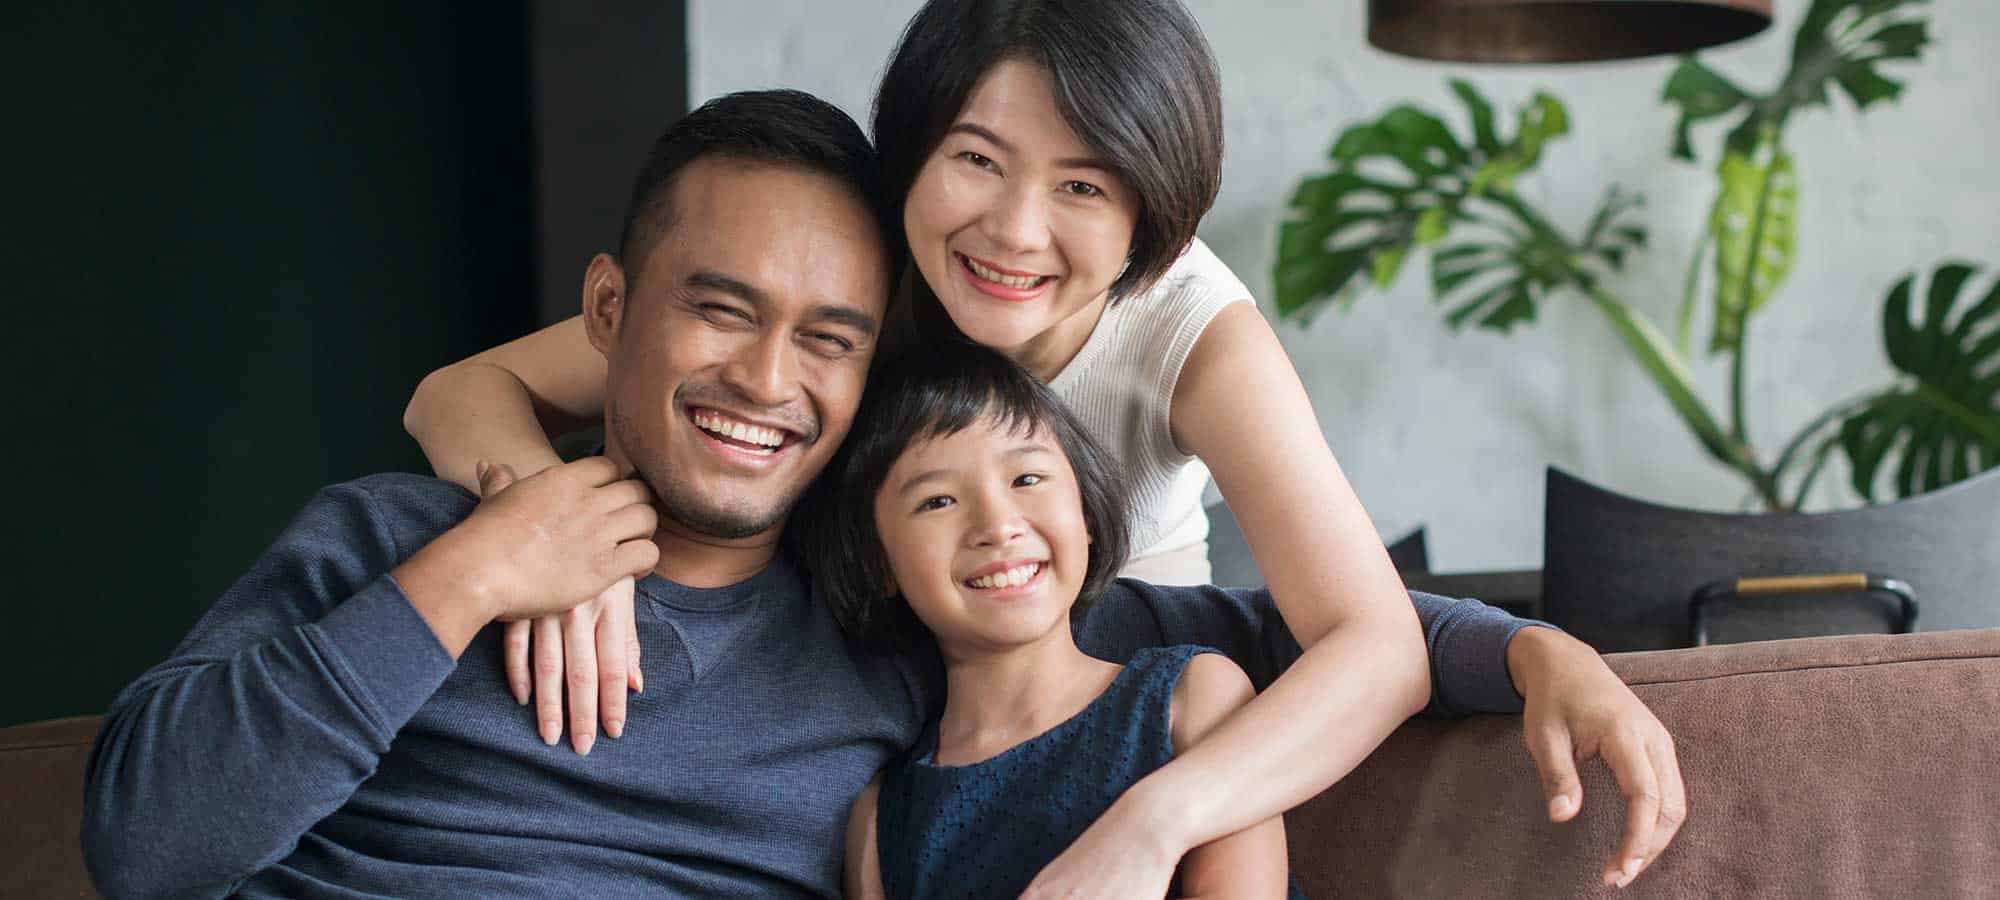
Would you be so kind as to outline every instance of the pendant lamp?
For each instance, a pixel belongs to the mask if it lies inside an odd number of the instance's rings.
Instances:
[[[1368,42],[1388,52],[1431,60],[1486,63],[1556,63],[1598,61],[1690,52],[1754,35],[1771,25],[1773,0],[1369,0]]]

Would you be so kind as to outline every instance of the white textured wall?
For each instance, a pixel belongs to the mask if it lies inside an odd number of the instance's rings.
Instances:
[[[1472,331],[1453,336],[1429,301],[1424,267],[1414,259],[1392,293],[1367,295],[1349,314],[1325,313],[1308,329],[1278,326],[1339,460],[1385,534],[1427,523],[1434,566],[1442,570],[1539,566],[1544,465],[1555,464],[1630,493],[1670,503],[1735,509],[1746,497],[1740,481],[1707,459],[1588,303],[1571,296],[1546,305],[1538,322],[1510,336]],[[1339,0],[1191,0],[1222,66],[1228,150],[1222,195],[1200,233],[1268,305],[1276,220],[1298,177],[1319,170],[1336,129],[1409,99],[1457,115],[1445,77],[1468,76],[1508,114],[1541,87],[1568,103],[1574,129],[1521,188],[1566,227],[1579,231],[1603,187],[1613,181],[1645,193],[1653,243],[1614,287],[1669,329],[1687,257],[1711,197],[1711,174],[1668,157],[1673,114],[1656,101],[1672,60],[1529,68],[1448,66],[1394,58],[1365,45],[1362,3]],[[1875,321],[1880,298],[1902,272],[1952,256],[2000,266],[2000,2],[1940,0],[1932,5],[1934,43],[1921,64],[1901,67],[1910,84],[1901,102],[1857,117],[1844,102],[1796,118],[1788,133],[1803,179],[1798,261],[1788,285],[1752,323],[1750,429],[1767,452],[1822,408],[1889,378]],[[916,0],[835,0],[811,4],[765,0],[690,0],[691,101],[754,87],[793,86],[826,96],[865,123],[874,83]],[[1748,88],[1763,90],[1781,74],[1804,0],[1781,0],[1777,25],[1755,39],[1706,54],[1708,62]],[[1696,372],[1718,416],[1725,416],[1726,367],[1704,360]],[[1696,144],[1710,161],[1721,129],[1712,124]],[[1848,502],[1843,488],[1825,498]]]

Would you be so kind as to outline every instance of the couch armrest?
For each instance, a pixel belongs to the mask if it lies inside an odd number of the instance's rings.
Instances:
[[[88,754],[102,718],[90,716],[37,722],[0,729],[0,849],[0,866],[5,884],[0,895],[41,898],[96,897],[81,859],[80,836],[83,783]]]
[[[1672,731],[1688,788],[1690,816],[1674,845],[1622,896],[1679,897],[1974,896],[2000,880],[2000,629],[1900,635],[1858,635],[1613,655],[1606,660]],[[1585,810],[1568,825],[1550,824],[1517,717],[1483,716],[1451,722],[1413,720],[1347,778],[1287,816],[1293,871],[1310,896],[1462,896],[1534,898],[1605,895],[1596,878],[1621,833],[1624,804],[1601,762],[1583,768]]]

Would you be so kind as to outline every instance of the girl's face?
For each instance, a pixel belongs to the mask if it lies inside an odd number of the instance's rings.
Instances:
[[[917,175],[904,209],[906,231],[916,265],[958,328],[974,340],[1018,358],[1037,340],[1100,301],[1125,264],[1138,214],[1138,199],[1070,129],[1057,109],[1046,70],[1030,62],[1009,59],[996,64],[978,81],[953,125]]]
[[[1029,643],[1067,625],[1068,613],[1085,580],[1090,542],[1077,481],[1067,456],[1045,428],[1024,436],[988,416],[953,435],[913,443],[893,465],[876,497],[873,513],[895,584],[950,658]]]

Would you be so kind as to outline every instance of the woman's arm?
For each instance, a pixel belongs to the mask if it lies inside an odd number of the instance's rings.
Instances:
[[[1272,817],[1247,829],[1192,849],[1183,859],[1178,875],[1181,898],[1239,898],[1284,897],[1288,888],[1288,866],[1283,817]],[[1221,721],[1254,698],[1252,686],[1244,672],[1226,657],[1216,654],[1201,654],[1191,658],[1172,699],[1171,732],[1176,754],[1186,752],[1209,734]]]
[[[1421,627],[1379,537],[1328,448],[1303,387],[1275,335],[1253,304],[1236,303],[1222,309],[1193,348],[1173,394],[1172,431],[1177,444],[1206,462],[1238,520],[1280,613],[1305,653],[1286,673],[1206,740],[1146,780],[1183,802],[1181,820],[1197,829],[1186,837],[1190,847],[1259,823],[1308,799],[1344,776],[1410,716],[1423,708],[1430,694],[1428,657]]]
[[[881,780],[879,773],[852,804],[846,830],[844,892],[848,900],[884,900],[886,894],[881,880],[877,839],[877,801]]]
[[[1220,311],[1193,348],[1173,393],[1171,425],[1175,443],[1206,462],[1239,521],[1281,615],[1304,652],[1266,691],[1225,721],[1204,741],[1128,790],[1029,890],[1037,896],[1117,896],[1081,883],[1097,863],[1086,859],[1104,834],[1143,834],[1148,845],[1127,858],[1178,860],[1189,849],[1251,827],[1302,803],[1346,775],[1401,723],[1425,707],[1430,693],[1428,654],[1421,626],[1384,547],[1325,444],[1307,396],[1275,335],[1252,304],[1237,302]]]
[[[589,343],[579,316],[572,318],[432,372],[421,381],[404,414],[404,427],[419,443],[438,476],[477,492],[476,461],[508,464],[522,478],[560,462],[550,438],[601,422],[606,378],[606,361]]]

